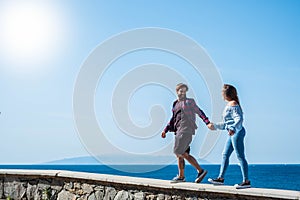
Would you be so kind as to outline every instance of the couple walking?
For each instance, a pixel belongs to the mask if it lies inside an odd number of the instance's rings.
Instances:
[[[219,123],[211,123],[205,114],[197,105],[194,99],[185,97],[188,90],[188,85],[181,83],[176,86],[176,91],[178,99],[173,102],[172,113],[171,119],[160,136],[165,139],[167,132],[175,132],[175,138],[173,153],[177,156],[178,164],[178,170],[179,172],[177,176],[173,178],[172,182],[185,182],[184,168],[186,159],[191,165],[197,169],[198,173],[195,182],[200,183],[208,172],[200,166],[195,158],[190,153],[190,145],[197,126],[195,122],[196,118],[196,114],[200,117],[210,130],[226,130],[228,133],[228,138],[224,148],[222,163],[220,169],[219,177],[213,179],[211,177],[207,180],[213,184],[220,185],[224,184],[224,176],[229,163],[230,154],[235,150],[237,157],[239,161],[243,177],[242,183],[234,185],[238,189],[251,187],[248,177],[248,164],[245,158],[244,149],[244,144],[245,130],[242,124],[243,122],[243,113],[238,98],[236,89],[232,85],[224,84],[222,91],[223,99],[228,102],[223,113],[223,121]]]

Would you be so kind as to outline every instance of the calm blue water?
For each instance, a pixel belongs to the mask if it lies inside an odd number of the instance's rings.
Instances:
[[[249,165],[249,176],[251,181],[252,187],[281,189],[294,190],[300,191],[300,165]],[[67,170],[85,172],[108,174],[121,175],[139,177],[151,178],[169,180],[173,178],[177,173],[177,165],[172,165],[166,166],[157,171],[145,173],[131,173],[120,171],[110,167],[103,165],[0,165],[0,169],[40,169],[63,170]],[[230,165],[226,174],[225,179],[225,185],[233,185],[237,183],[240,183],[242,178],[239,166],[237,165]],[[218,175],[219,165],[202,165],[202,167],[209,171],[202,183],[208,183],[206,179],[210,177],[214,178]],[[196,171],[191,165],[187,165],[185,170],[186,180],[189,181],[194,181],[196,173]],[[129,169],[145,168],[146,167],[151,168],[151,166],[134,165],[122,166]]]

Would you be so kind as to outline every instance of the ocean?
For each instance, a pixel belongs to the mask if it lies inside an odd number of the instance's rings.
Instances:
[[[261,188],[268,188],[300,191],[300,164],[276,165],[260,165],[249,165],[249,178],[250,178],[252,187]],[[175,165],[161,166],[161,169],[155,171],[143,173],[130,173],[118,170],[114,166],[98,165],[62,165],[64,164],[56,165],[53,164],[49,165],[44,164],[42,165],[0,165],[0,169],[38,169],[61,170],[66,170],[84,172],[107,174],[141,177],[158,179],[171,180],[177,173],[177,166]],[[230,165],[225,176],[225,185],[233,185],[242,181],[242,177],[239,165]],[[212,165],[206,164],[201,166],[209,171],[202,183],[208,183],[207,179],[217,177],[219,170],[219,165]],[[185,171],[186,181],[193,182],[196,175],[196,170],[191,166],[187,164]],[[143,165],[122,165],[122,168],[131,170],[125,170],[130,171],[141,168],[144,169],[154,167],[150,165],[145,166]]]

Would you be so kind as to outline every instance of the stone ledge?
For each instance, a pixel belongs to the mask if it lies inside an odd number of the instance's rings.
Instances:
[[[270,189],[256,188],[242,189],[238,190],[231,186],[216,186],[209,184],[198,184],[189,182],[172,184],[170,181],[155,179],[130,177],[113,175],[89,173],[68,171],[58,170],[0,170],[0,177],[19,177],[42,178],[47,178],[67,179],[84,181],[91,182],[99,182],[105,185],[120,187],[124,186],[132,188],[143,188],[148,191],[154,190],[159,191],[170,191],[174,190],[194,193],[198,193],[213,194],[213,196],[218,196],[222,197],[228,195],[236,198],[237,199],[242,198],[254,199],[258,198],[263,199],[300,199],[300,191],[284,190]]]

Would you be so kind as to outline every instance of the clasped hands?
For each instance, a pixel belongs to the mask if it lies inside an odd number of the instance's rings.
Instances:
[[[216,129],[213,123],[208,123],[210,124],[207,124],[208,129],[212,130],[216,130]],[[233,136],[235,132],[232,130],[228,130],[228,134],[231,136]]]
[[[210,124],[207,124],[208,129],[212,130],[216,130],[216,129],[213,123],[208,123]],[[233,136],[235,132],[232,130],[228,130],[228,134],[231,136]],[[161,137],[164,138],[166,137],[166,133],[164,130],[161,134]]]
[[[207,124],[208,129],[212,130],[216,130],[216,128],[215,128],[213,123],[208,123],[210,124]]]

